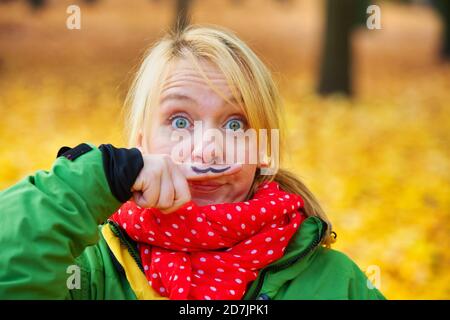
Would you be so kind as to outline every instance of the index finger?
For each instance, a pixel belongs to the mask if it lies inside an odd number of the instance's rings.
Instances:
[[[177,165],[183,173],[187,180],[196,181],[212,179],[218,178],[223,176],[227,176],[235,174],[242,170],[242,164],[233,164],[217,167],[213,166],[204,168],[205,167],[198,167],[192,163],[182,163]]]

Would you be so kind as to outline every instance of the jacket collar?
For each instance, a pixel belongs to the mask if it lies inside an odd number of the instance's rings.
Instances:
[[[260,297],[260,293],[263,292],[265,296],[270,296],[275,294],[284,283],[297,277],[308,265],[307,261],[315,250],[320,244],[327,230],[327,223],[318,217],[312,216],[304,220],[300,227],[292,238],[283,257],[266,267],[260,271],[257,279],[252,283],[248,289],[244,299],[256,299]]]

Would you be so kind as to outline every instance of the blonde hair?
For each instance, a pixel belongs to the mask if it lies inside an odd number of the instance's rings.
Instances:
[[[222,72],[227,80],[235,99],[239,102],[251,128],[257,129],[279,129],[280,150],[283,150],[284,135],[281,124],[281,109],[282,105],[279,93],[270,72],[264,64],[248,46],[230,31],[222,28],[207,26],[190,26],[182,30],[169,33],[154,45],[145,55],[126,100],[128,111],[126,126],[129,146],[136,146],[140,132],[145,137],[149,136],[146,132],[152,112],[158,105],[163,82],[169,71],[169,67],[174,60],[181,58],[188,58],[214,90],[214,87],[203,72],[198,63],[201,58],[216,65]],[[258,169],[248,196],[249,199],[256,189],[262,182],[275,181],[286,191],[298,194],[304,199],[305,205],[302,209],[306,216],[318,216],[328,225],[322,244],[329,246],[333,241],[331,223],[317,200],[308,188],[293,174],[280,168],[275,175],[260,175]],[[271,143],[269,134],[268,149],[271,150]]]

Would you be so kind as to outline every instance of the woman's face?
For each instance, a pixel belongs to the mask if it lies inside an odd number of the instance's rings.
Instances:
[[[214,65],[206,61],[199,61],[200,66],[219,94],[210,87],[203,77],[187,59],[180,59],[174,63],[163,85],[159,106],[152,117],[148,137],[142,137],[144,151],[156,154],[171,154],[173,149],[179,142],[171,138],[174,131],[188,130],[193,137],[194,122],[201,121],[203,132],[209,129],[218,129],[225,134],[225,130],[248,129],[247,120],[239,105],[235,101],[223,73]],[[241,171],[231,175],[197,181],[188,181],[193,201],[198,205],[204,205],[218,203],[243,201],[249,191],[252,184],[257,166],[256,164],[243,164]],[[204,168],[212,164],[219,163],[215,157],[216,154],[226,157],[227,149],[205,138],[202,145],[195,139],[189,139],[187,149],[190,153],[184,162],[193,162],[200,165]]]

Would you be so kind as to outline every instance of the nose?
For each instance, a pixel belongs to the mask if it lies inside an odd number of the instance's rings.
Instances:
[[[202,134],[197,136],[194,135],[191,158],[193,162],[196,162],[206,164],[224,164],[224,138],[222,133],[220,129],[214,128],[206,128]]]

